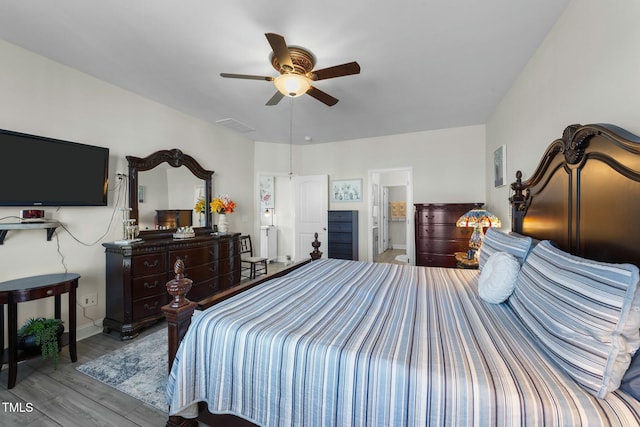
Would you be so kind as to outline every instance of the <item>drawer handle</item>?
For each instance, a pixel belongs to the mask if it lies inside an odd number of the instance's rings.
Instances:
[[[149,283],[145,281],[143,286],[149,289],[151,289],[156,288],[159,282],[157,281],[156,281],[152,284]]]
[[[145,260],[143,264],[145,267],[150,268],[157,267],[159,264],[159,260],[157,259],[155,259],[153,263],[154,264],[152,264]]]
[[[157,308],[159,302],[157,301],[152,305],[154,306],[151,306],[145,303],[144,306],[145,310],[153,310]]]

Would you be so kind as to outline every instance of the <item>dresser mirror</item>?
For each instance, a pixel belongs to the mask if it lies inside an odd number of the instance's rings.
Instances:
[[[136,220],[140,227],[141,237],[161,236],[176,229],[170,226],[163,229],[157,229],[156,211],[160,211],[165,214],[169,211],[174,211],[177,216],[185,210],[192,210],[200,193],[204,198],[206,207],[211,201],[213,171],[206,170],[192,157],[177,149],[161,150],[143,158],[127,156],[129,177],[128,184],[130,218]],[[203,223],[200,223],[200,215],[194,214],[191,223],[195,228],[201,226],[204,230],[211,229],[211,216],[207,214],[202,215]],[[173,225],[174,221],[167,224]]]

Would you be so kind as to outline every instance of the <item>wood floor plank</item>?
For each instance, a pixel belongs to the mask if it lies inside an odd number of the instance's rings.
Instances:
[[[141,404],[141,402],[124,393],[121,392],[94,379],[77,371],[74,366],[72,369],[60,369],[49,374],[49,377],[66,386],[101,404],[110,409],[118,412],[127,413],[133,410]]]
[[[82,393],[67,386],[46,375],[35,374],[26,378],[12,390],[13,394],[28,402],[32,402],[35,408],[46,415],[54,421],[64,426],[80,425],[85,426],[133,426],[137,425],[116,412],[106,407],[102,403],[91,399]]]
[[[124,416],[128,419],[140,426],[147,427],[154,427],[163,426],[167,423],[168,416],[167,414],[147,404],[142,404],[138,407]]]
[[[0,373],[0,401],[5,402],[22,403],[25,409],[28,402],[34,408],[29,412],[9,412],[0,407],[0,426],[82,427],[97,426],[132,426],[145,427],[164,426],[167,419],[166,413],[98,381],[76,370],[77,366],[136,341],[121,341],[116,333],[95,335],[78,342],[78,362],[71,363],[67,348],[62,349],[57,369],[51,360],[33,359],[19,364],[16,386],[10,390],[6,390],[8,371],[6,364]],[[166,327],[166,324],[162,322],[140,333],[140,338]],[[163,360],[157,363],[167,363]]]

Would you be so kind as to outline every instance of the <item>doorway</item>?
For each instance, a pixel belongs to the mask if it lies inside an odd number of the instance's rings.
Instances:
[[[267,216],[262,202],[256,204],[256,216],[258,220],[254,228],[255,235],[261,237],[256,247],[262,248],[263,243],[261,229],[269,226],[276,235],[276,262],[288,264],[308,257],[313,248],[311,244],[317,231],[319,241],[326,246],[320,248],[326,258],[328,195],[328,175],[302,176],[260,172],[256,174],[256,184],[255,189],[256,199],[262,200],[261,182],[264,177],[272,177],[274,184],[272,204]]]
[[[375,262],[386,262],[415,265],[413,234],[413,197],[412,168],[399,168],[395,169],[369,170],[369,218],[368,231],[370,244],[369,249],[368,260]]]

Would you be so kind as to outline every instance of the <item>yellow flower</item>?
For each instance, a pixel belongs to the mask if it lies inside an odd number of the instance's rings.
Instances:
[[[210,208],[212,213],[226,214],[233,213],[236,207],[236,203],[232,201],[228,195],[219,196],[213,200],[210,204]]]
[[[196,203],[194,207],[195,212],[201,214],[205,213],[205,202],[204,197],[200,197]]]

